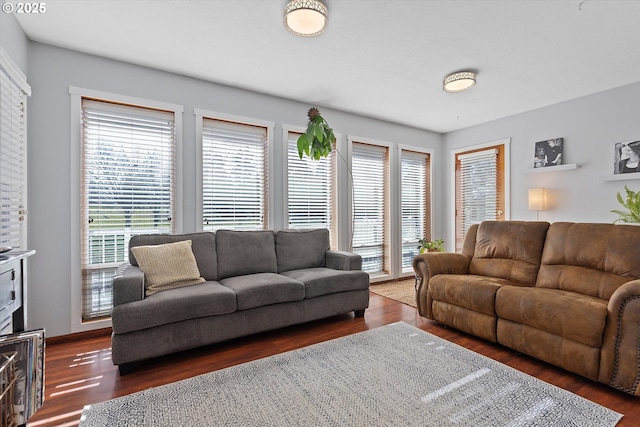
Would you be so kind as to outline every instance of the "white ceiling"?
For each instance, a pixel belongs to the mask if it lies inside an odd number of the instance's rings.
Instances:
[[[446,0],[325,0],[329,13],[329,28],[316,38],[296,37],[284,29],[282,12],[288,0],[221,0],[195,1],[143,0],[46,0],[46,13],[38,15],[14,14],[27,35],[32,40],[286,98],[440,132],[447,132],[639,81],[640,81],[640,1],[592,0],[582,1],[560,0],[549,1],[487,0],[458,1]],[[442,81],[446,74],[465,69],[478,70],[477,85],[467,92],[443,93]]]

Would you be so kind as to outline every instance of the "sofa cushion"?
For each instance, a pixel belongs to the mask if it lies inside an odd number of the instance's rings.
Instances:
[[[432,277],[429,283],[429,289],[432,300],[443,302],[492,316],[496,316],[495,305],[495,299],[497,291],[503,286],[518,286],[518,282],[512,282],[505,279],[490,277],[471,275],[440,274]]]
[[[468,269],[470,274],[496,277],[533,286],[535,282],[541,260],[542,252],[549,223],[545,222],[499,221],[484,221],[478,226],[474,253]]]
[[[325,254],[330,249],[329,232],[327,229],[313,229],[311,230],[280,230],[275,232],[276,252],[277,258],[278,272],[325,266]]]
[[[364,290],[369,288],[369,275],[363,271],[353,271],[335,270],[322,267],[312,268],[293,270],[282,273],[282,275],[304,283],[305,293],[305,298],[312,298],[324,295],[355,290]]]
[[[494,314],[490,315],[453,304],[439,301],[433,301],[432,308],[433,319],[439,322],[465,332],[482,338],[492,342],[497,342],[496,327],[499,319]]]
[[[602,343],[602,337],[607,315],[607,301],[581,294],[553,289],[547,289],[524,287],[502,287],[496,294],[496,311],[499,317],[508,320],[525,325],[586,345],[599,348]]]
[[[172,235],[166,234],[140,235],[132,237],[129,242],[129,263],[135,266],[139,266],[131,248],[138,246],[144,246],[164,244],[187,240],[192,240],[192,251],[195,257],[201,276],[207,280],[217,280],[217,262],[215,234],[208,232],[199,232],[201,233],[179,234]]]
[[[296,280],[274,273],[258,273],[256,274],[244,275],[231,277],[221,280],[221,283],[235,292],[236,296],[238,310],[245,310],[257,307],[286,302],[297,301],[304,299],[305,292],[303,284]]]
[[[497,323],[497,340],[500,344],[560,367],[593,380],[597,380],[600,362],[601,349],[597,347],[592,347],[527,325],[500,318]]]
[[[148,296],[165,290],[178,288],[197,284],[206,281],[200,275],[196,261],[191,248],[191,239],[167,244],[146,246],[137,246],[131,249],[141,269],[145,275],[145,294]]]
[[[638,241],[640,241],[640,226],[624,225],[561,222],[552,224],[548,232],[536,286],[544,288],[551,288],[565,290],[608,300],[616,289],[626,282],[640,278],[640,263],[638,263]]]
[[[277,273],[277,268],[275,242],[273,231],[241,231],[219,230],[216,233],[216,244],[218,256],[218,275],[219,279],[249,274],[260,273]]]
[[[113,310],[112,319],[112,325],[114,333],[119,334],[146,329],[190,319],[234,313],[237,309],[235,293],[230,289],[213,280],[184,288],[168,290],[154,294],[142,300],[116,306]]]

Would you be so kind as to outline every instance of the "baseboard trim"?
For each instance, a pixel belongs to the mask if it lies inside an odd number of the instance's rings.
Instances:
[[[106,335],[111,335],[112,331],[112,328],[102,328],[94,330],[81,332],[58,336],[52,337],[47,337],[45,341],[47,345],[51,345],[60,344],[78,341],[86,339],[96,338],[103,337]]]

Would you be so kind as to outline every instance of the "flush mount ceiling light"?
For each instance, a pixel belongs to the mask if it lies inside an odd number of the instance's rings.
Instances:
[[[328,20],[328,10],[324,4],[317,0],[290,0],[284,10],[284,26],[292,33],[299,36],[316,36],[323,32],[326,27]]]
[[[472,87],[476,84],[476,73],[471,71],[463,71],[448,75],[443,82],[443,90],[447,92],[457,92],[465,90]]]

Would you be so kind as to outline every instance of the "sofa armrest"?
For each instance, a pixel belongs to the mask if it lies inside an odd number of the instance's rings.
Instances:
[[[640,354],[640,279],[625,283],[614,292],[609,301],[607,319],[601,350],[599,381],[633,395],[640,396],[640,368],[638,361]]]
[[[471,259],[469,256],[457,253],[428,252],[414,257],[412,264],[416,277],[416,298],[419,314],[430,319],[434,319],[431,312],[431,298],[429,290],[429,282],[432,277],[438,274],[468,274],[468,270]]]
[[[145,281],[144,274],[140,268],[127,263],[120,266],[116,272],[113,281],[113,301],[114,307],[118,305],[130,302],[137,301],[144,299],[144,291]]]
[[[326,267],[329,268],[339,270],[362,270],[362,259],[360,255],[355,253],[343,251],[331,250],[326,251],[325,261]]]

